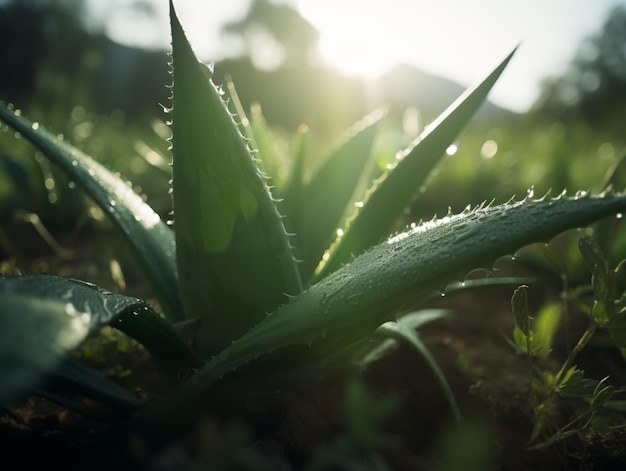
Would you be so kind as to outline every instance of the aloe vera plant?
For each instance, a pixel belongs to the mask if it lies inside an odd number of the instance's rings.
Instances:
[[[182,371],[193,371],[181,384],[183,391],[205,391],[225,377],[245,381],[252,368],[241,367],[270,362],[280,365],[287,353],[294,354],[302,369],[337,355],[348,363],[359,346],[376,332],[396,335],[404,330],[388,324],[413,311],[418,302],[477,268],[490,266],[494,260],[533,242],[545,241],[567,229],[583,226],[626,209],[626,195],[608,192],[601,195],[514,200],[500,205],[487,204],[417,224],[391,236],[392,226],[415,200],[424,181],[486,96],[512,57],[513,52],[479,84],[465,93],[403,152],[394,167],[378,180],[366,185],[368,155],[380,115],[370,119],[307,180],[296,161],[289,185],[278,195],[261,169],[264,155],[251,148],[250,140],[260,141],[262,136],[246,136],[240,118],[232,112],[222,90],[211,82],[211,70],[196,59],[170,2],[173,54],[172,138],[174,230],[119,178],[85,154],[9,107],[0,105],[0,119],[30,141],[73,180],[108,214],[131,246],[163,310],[158,313],[142,300],[108,292],[89,283],[51,276],[18,276],[0,282],[0,364],[0,400],[3,404],[34,391],[58,399],[44,378],[61,378],[77,390],[124,413],[134,413],[142,407],[137,397],[102,377],[86,373],[67,355],[103,325],[115,326],[140,342],[175,377]],[[196,326],[191,339],[184,338],[174,326],[181,320]],[[422,344],[407,334],[419,351]],[[340,171],[350,178],[332,178]]]

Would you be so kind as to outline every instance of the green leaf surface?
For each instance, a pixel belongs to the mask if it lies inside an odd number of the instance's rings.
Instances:
[[[261,320],[265,314],[287,301],[287,296],[301,293],[300,281],[290,242],[274,200],[240,129],[222,96],[222,92],[211,82],[209,69],[198,61],[191,48],[170,2],[173,55],[173,151],[174,155],[173,192],[178,265],[181,289],[187,317],[200,317],[203,321],[202,334],[198,340],[201,348],[207,354],[216,352]]]
[[[56,370],[67,353],[73,350],[92,332],[111,321],[127,309],[132,309],[143,304],[140,300],[107,292],[87,283],[50,276],[41,275],[10,278],[0,283],[0,304],[2,308],[0,317],[0,404],[15,399],[40,383],[45,376]]]
[[[40,390],[53,393],[57,392],[65,396],[69,394],[77,394],[94,399],[102,403],[124,411],[130,412],[138,409],[140,402],[138,398],[121,387],[108,378],[76,361],[71,358],[65,358],[60,361],[59,367],[48,376]]]
[[[71,145],[51,133],[36,123],[32,123],[19,114],[0,105],[0,120],[4,121],[31,142],[85,191],[118,226],[131,246],[165,313],[175,319],[181,319],[183,314],[179,296],[175,255],[175,242],[173,233],[148,204],[119,178],[100,164]]]
[[[300,251],[298,255],[303,261],[299,268],[303,280],[308,280],[321,260],[324,252],[337,237],[337,230],[344,227],[346,219],[354,213],[364,198],[370,175],[371,151],[378,128],[378,124],[384,115],[383,110],[377,110],[358,122],[347,132],[343,142],[324,162],[308,182],[304,185],[299,206],[292,204],[290,200],[285,201],[288,219],[298,221],[298,225],[293,228]]]
[[[497,258],[514,252],[523,246],[533,242],[545,241],[568,229],[584,226],[604,217],[626,209],[626,196],[621,194],[591,197],[512,201],[503,205],[482,207],[430,221],[398,235],[368,251],[315,285],[278,310],[200,369],[192,379],[190,384],[201,385],[210,384],[239,366],[278,349],[300,345],[322,345],[331,340],[346,343],[367,337],[381,324],[394,318],[396,311],[412,299],[436,289],[443,290],[448,283],[462,278],[471,270],[490,265]]]
[[[599,267],[603,273],[608,273],[608,264],[604,255],[597,242],[591,237],[582,237],[579,241],[579,249],[587,266],[593,274],[595,267]]]
[[[543,307],[538,313],[534,323],[535,333],[532,345],[533,354],[545,359],[550,353],[553,341],[561,319],[561,315],[562,311],[559,303],[552,303]]]
[[[605,386],[600,389],[595,391],[592,399],[591,406],[595,408],[601,406],[611,399],[614,393],[614,388],[610,384],[609,386]]]
[[[318,279],[336,270],[343,264],[349,262],[352,256],[357,255],[385,238],[390,232],[394,224],[408,206],[412,203],[419,193],[419,189],[440,160],[446,150],[453,142],[475,112],[485,100],[489,92],[513,56],[515,49],[488,77],[475,87],[467,91],[431,124],[424,131],[403,153],[394,168],[385,175],[370,191],[361,209],[349,223],[342,236],[331,250],[329,258],[321,269]]]
[[[147,305],[143,305],[131,310],[125,311],[111,323],[112,326],[141,343],[150,353],[159,366],[167,373],[175,377],[179,375],[181,371],[199,367],[203,362],[198,355],[174,328],[171,323],[159,315]]]

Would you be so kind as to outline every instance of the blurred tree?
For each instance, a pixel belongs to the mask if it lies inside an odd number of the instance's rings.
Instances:
[[[618,5],[611,11],[600,32],[584,41],[579,48],[578,52],[565,74],[561,77],[546,80],[543,90],[535,108],[561,118],[583,118],[591,124],[602,124],[614,118],[616,114],[626,106],[626,5]]]
[[[0,99],[28,108],[34,103],[39,110],[45,110],[46,122],[59,128],[75,106],[80,106],[96,113],[109,113],[122,108],[128,116],[160,113],[158,103],[166,103],[168,94],[164,85],[171,80],[167,70],[167,60],[164,52],[148,52],[114,43],[101,32],[103,25],[91,24],[92,34],[85,25],[88,11],[85,0],[10,0],[0,3],[0,62],[3,72],[0,76]],[[154,13],[144,1],[135,0],[127,7],[137,9],[143,14],[150,15]]]
[[[0,76],[0,94],[5,98],[19,100],[32,93],[36,86],[37,71],[50,59],[51,50],[55,49],[61,31],[64,35],[75,36],[80,29],[79,17],[84,8],[84,0],[31,0],[11,1],[0,3],[0,63],[4,72]],[[70,58],[74,51],[68,49],[65,56]],[[58,64],[63,67],[69,64]],[[54,59],[61,60],[62,56]]]
[[[267,37],[272,38],[277,49],[272,54],[280,57],[272,58],[276,63],[270,65],[301,66],[307,64],[316,46],[319,35],[318,31],[292,7],[286,4],[278,4],[268,0],[253,0],[247,15],[243,19],[224,25],[224,31],[228,33],[234,33],[245,40],[245,48],[253,62],[262,65],[265,59],[263,55],[269,51],[258,51],[259,39],[262,47],[271,47]]]
[[[269,124],[294,132],[302,122],[311,126],[324,142],[329,142],[369,110],[365,105],[362,80],[343,77],[333,68],[320,65],[311,60],[315,52],[319,32],[290,5],[269,0],[252,0],[247,14],[239,20],[224,25],[223,32],[240,41],[243,50],[239,56],[221,61],[215,68],[215,83],[223,83],[228,75],[235,82],[240,99],[247,109],[254,102],[259,103]]]

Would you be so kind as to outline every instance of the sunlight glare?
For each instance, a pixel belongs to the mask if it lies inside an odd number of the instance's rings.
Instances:
[[[385,20],[386,16],[382,2],[363,0],[358,2],[346,1],[329,4],[317,1],[302,1],[299,5],[299,11],[321,31],[318,49],[322,61],[335,67],[348,76],[357,76],[369,78],[378,77],[401,60],[400,49],[394,44],[398,39],[393,26]]]

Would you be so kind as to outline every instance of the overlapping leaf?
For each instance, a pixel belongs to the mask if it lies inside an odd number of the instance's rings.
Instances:
[[[357,255],[380,241],[388,235],[397,219],[401,216],[404,209],[410,205],[418,194],[420,188],[451,144],[476,111],[485,100],[489,92],[513,56],[515,49],[491,74],[475,87],[467,91],[434,122],[430,124],[408,149],[404,151],[394,168],[372,188],[362,207],[349,224],[330,252],[330,256],[319,273],[319,279],[339,268],[343,263],[347,263],[353,255]]]
[[[299,269],[303,280],[308,280],[321,260],[324,252],[337,236],[337,229],[344,226],[345,219],[355,211],[355,204],[361,204],[367,186],[370,182],[365,180],[370,176],[369,158],[380,120],[384,115],[383,110],[377,110],[356,123],[349,131],[345,140],[325,161],[308,182],[304,185],[299,199],[293,202],[288,198],[285,203],[289,220],[294,222],[293,230],[296,234],[299,252],[298,256],[303,261]]]
[[[146,346],[158,360],[164,358],[185,367],[197,366],[194,354],[174,330],[142,301],[138,299],[109,292],[89,283],[45,275],[31,275],[5,279],[0,285],[0,300],[2,307],[0,314],[0,381],[0,403],[4,403],[35,386],[45,377],[63,366],[61,360],[92,333],[103,326],[113,323],[119,329],[133,332],[133,326],[140,324],[140,328],[134,328],[135,338]]]
[[[122,312],[141,304],[137,299],[98,290],[92,285],[44,275],[11,278],[0,283],[0,297],[2,308],[0,319],[0,403],[4,403],[36,385],[48,374],[56,369],[65,355],[77,347],[92,331],[109,322]]]
[[[12,127],[39,149],[73,181],[87,193],[119,227],[133,250],[147,278],[151,283],[165,313],[173,319],[181,319],[183,315],[179,296],[175,252],[175,242],[173,233],[148,204],[119,178],[100,164],[76,148],[52,134],[37,123],[33,123],[0,104],[0,119]]]
[[[419,295],[437,289],[444,289],[447,284],[462,277],[471,270],[491,264],[498,257],[512,253],[528,243],[547,240],[567,229],[583,226],[609,215],[626,210],[626,195],[607,195],[597,198],[588,197],[582,198],[512,202],[498,206],[482,207],[422,224],[383,243],[368,251],[315,285],[270,316],[198,371],[191,383],[200,385],[211,383],[239,366],[278,349],[299,345],[322,345],[332,340],[344,343],[367,336],[382,323],[393,319],[395,312],[407,302]]]
[[[301,290],[299,277],[289,240],[274,200],[240,130],[222,97],[222,93],[210,80],[210,72],[194,55],[170,2],[171,10],[173,75],[173,146],[174,158],[173,191],[178,262],[181,290],[187,315],[203,319],[203,331],[198,342],[205,353],[215,353],[258,322],[264,315],[286,301],[286,295],[297,295]]]

